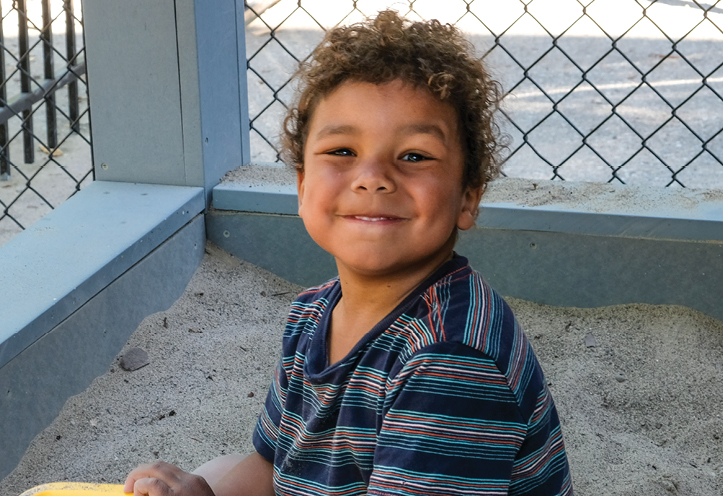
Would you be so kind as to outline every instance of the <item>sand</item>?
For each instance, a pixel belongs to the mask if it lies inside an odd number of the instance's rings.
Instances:
[[[723,198],[723,191],[710,189],[680,188],[663,188],[651,186],[629,185],[610,183],[540,180],[504,177],[491,182],[483,197],[483,203],[510,203],[527,207],[555,207],[571,210],[586,212],[664,217],[668,218],[693,217],[706,214],[713,211],[720,215]]]
[[[138,464],[161,458],[189,470],[215,456],[231,452],[250,452],[250,437],[277,359],[286,308],[300,288],[246,262],[241,262],[209,243],[206,256],[183,296],[169,310],[146,317],[104,376],[98,377],[86,391],[69,399],[58,418],[34,440],[17,469],[0,482],[0,495],[12,496],[38,484],[55,481],[122,482],[128,471]],[[723,491],[723,323],[686,308],[671,306],[628,305],[594,309],[555,308],[509,298],[509,302],[526,330],[543,366],[561,418],[577,495],[721,495]],[[136,346],[147,351],[150,364],[130,373],[119,367],[122,355]]]
[[[663,217],[668,218],[719,218],[723,210],[723,191],[714,189],[674,188],[618,184],[500,177],[490,183],[482,198],[482,208],[487,204],[512,204],[525,207],[543,209],[563,209],[581,212]],[[221,183],[241,185],[249,190],[270,190],[295,192],[296,174],[293,168],[271,163],[254,163],[233,169],[222,178]]]

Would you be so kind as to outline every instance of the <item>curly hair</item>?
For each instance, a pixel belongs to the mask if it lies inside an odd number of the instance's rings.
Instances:
[[[490,77],[480,60],[474,56],[474,48],[455,27],[435,20],[427,22],[412,22],[402,19],[396,11],[386,10],[362,23],[330,29],[307,63],[302,64],[296,74],[300,88],[295,105],[290,106],[284,122],[281,138],[282,154],[285,162],[303,170],[304,149],[312,116],[317,105],[343,83],[349,81],[383,84],[399,79],[416,87],[425,87],[440,101],[449,103],[458,114],[461,143],[465,159],[463,185],[470,188],[484,187],[499,174],[499,155],[502,148],[499,129],[492,117],[499,104],[501,92],[500,85]]]

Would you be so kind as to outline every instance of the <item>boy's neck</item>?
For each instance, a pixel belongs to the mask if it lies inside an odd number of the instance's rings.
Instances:
[[[453,256],[451,249],[447,257],[431,260],[422,267],[418,267],[414,270],[379,276],[370,276],[353,272],[338,264],[342,296],[333,311],[328,342],[329,363],[334,363],[344,357],[362,337],[391,312],[417,287]]]
[[[445,263],[453,258],[453,251],[451,247],[448,252],[439,255],[426,261],[420,266],[381,275],[372,275],[362,274],[348,268],[341,263],[337,263],[342,293],[342,299],[346,301],[345,306],[348,310],[357,309],[362,312],[367,312],[374,309],[387,310],[384,315],[388,314],[400,303],[417,287]]]

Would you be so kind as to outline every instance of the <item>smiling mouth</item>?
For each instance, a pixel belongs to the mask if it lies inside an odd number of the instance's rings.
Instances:
[[[377,215],[351,215],[346,217],[351,219],[356,220],[367,222],[372,222],[397,221],[401,220],[401,218],[393,216]]]
[[[366,221],[374,222],[383,221],[395,220],[399,219],[395,217],[381,216],[354,216],[354,218],[359,220]]]

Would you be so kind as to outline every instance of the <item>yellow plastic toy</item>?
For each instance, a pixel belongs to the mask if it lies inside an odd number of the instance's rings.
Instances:
[[[32,488],[22,493],[20,496],[129,496],[123,490],[124,485],[114,484],[99,484],[68,482],[57,482],[40,485]]]

